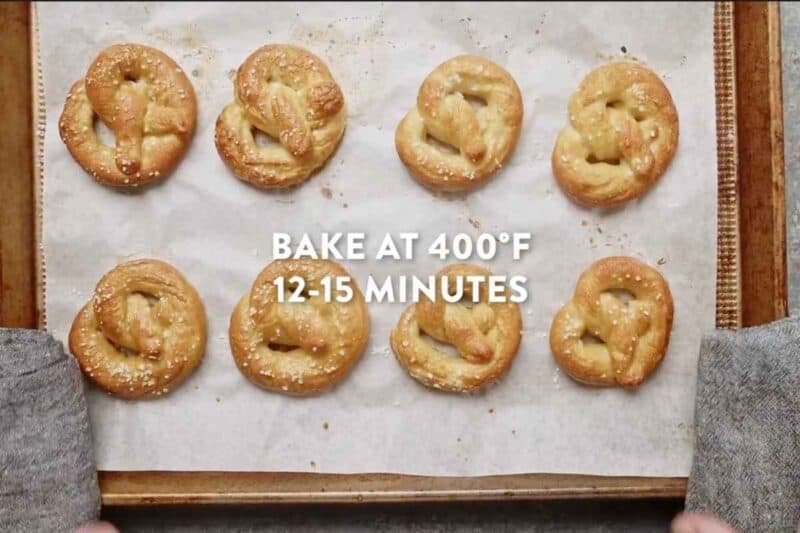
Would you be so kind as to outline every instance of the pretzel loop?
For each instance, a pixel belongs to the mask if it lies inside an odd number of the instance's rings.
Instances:
[[[236,100],[225,108],[218,119],[215,138],[218,151],[223,159],[239,178],[263,188],[287,187],[305,180],[331,156],[343,135],[345,123],[345,112],[344,96],[323,62],[311,53],[296,47],[285,45],[267,45],[252,53],[239,68],[234,85]],[[280,146],[264,148],[256,144],[252,128],[257,128],[278,141]]]
[[[517,304],[509,302],[490,303],[487,282],[490,272],[476,265],[458,264],[446,267],[437,274],[436,299],[423,298],[418,303],[407,308],[391,335],[391,344],[399,362],[413,378],[430,387],[455,392],[467,392],[481,388],[495,381],[507,371],[517,351],[521,336],[521,318]],[[439,342],[454,345],[460,357],[452,357],[431,344],[426,335]],[[461,278],[464,302],[449,303],[440,295],[453,293]],[[475,295],[471,279],[482,280]]]
[[[550,334],[551,349],[557,361],[567,373],[578,381],[598,385],[638,386],[657,367],[667,349],[673,316],[673,306],[668,284],[657,271],[634,259],[626,257],[611,257],[596,262],[580,277],[572,300],[565,305],[554,318]],[[632,294],[632,299],[625,302],[612,291],[624,291]],[[596,343],[586,341],[586,335],[595,337]]]
[[[363,296],[346,271],[335,262],[319,260],[279,260],[271,263],[259,274],[250,291],[240,301],[231,317],[230,334],[231,349],[238,367],[251,381],[266,389],[291,394],[304,395],[322,392],[343,378],[357,361],[365,348],[369,329],[369,321]],[[342,277],[350,279],[354,294],[352,300],[346,303],[325,301],[324,279]],[[285,288],[284,300],[295,293],[295,288],[288,285],[295,275],[304,280],[303,301],[279,301],[279,290],[275,281],[282,277]]]
[[[289,262],[287,263],[275,263],[260,273],[253,286],[250,302],[251,313],[259,331],[267,342],[287,346],[297,346],[304,351],[314,354],[322,353],[335,346],[335,329],[326,318],[328,310],[323,298],[324,289],[321,283],[324,278],[334,277],[341,272],[334,263],[318,263],[312,269],[302,263]],[[275,283],[277,277],[282,277],[287,280],[294,276],[300,276],[305,282],[304,293],[315,292],[317,296],[309,297],[303,302],[287,303],[278,301],[278,289]]]
[[[522,119],[522,99],[516,83],[509,73],[489,60],[473,56],[459,56],[441,64],[429,74],[420,87],[416,104],[399,124],[396,133],[396,148],[401,159],[417,179],[430,188],[446,190],[463,190],[483,184],[502,166],[513,150],[518,138]],[[430,142],[429,137],[457,149],[458,153],[450,153]],[[466,98],[482,99],[486,106],[476,110]]]
[[[193,88],[183,72],[173,60],[158,50],[142,45],[127,44],[112,46],[102,51],[88,69],[86,77],[73,85],[67,98],[59,124],[60,135],[77,162],[99,182],[114,186],[135,186],[145,184],[169,173],[185,152],[195,127],[196,103]],[[94,130],[95,117],[99,117],[114,133],[116,140],[114,149],[103,144]]]
[[[464,71],[461,76],[442,79],[430,75],[420,89],[417,101],[417,107],[423,119],[427,133],[459,149],[462,154],[475,164],[485,155],[487,147],[482,138],[477,115],[469,102],[465,99],[464,94],[480,97],[487,101],[493,97],[492,91],[484,90],[480,80]]]
[[[488,292],[485,285],[481,285],[477,295],[473,295],[473,287],[469,284],[465,284],[463,301],[481,300],[470,308],[463,305],[455,305],[448,303],[442,298],[438,298],[434,301],[427,299],[422,300],[416,305],[417,320],[422,331],[438,341],[454,345],[465,360],[477,363],[489,361],[494,353],[494,348],[487,335],[498,319],[488,302]],[[440,295],[443,290],[443,282],[452,288],[457,282],[457,277],[468,275],[484,277],[485,272],[475,267],[467,266],[459,269],[443,270],[437,278],[436,292]]]

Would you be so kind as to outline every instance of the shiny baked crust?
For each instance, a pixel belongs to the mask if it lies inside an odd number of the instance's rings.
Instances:
[[[174,169],[189,146],[195,127],[197,111],[196,99],[192,85],[180,67],[164,53],[151,47],[135,44],[112,45],[101,51],[89,68],[84,79],[79,80],[70,88],[59,123],[59,134],[76,162],[98,182],[115,187],[136,187],[165,177]],[[116,147],[108,147],[100,141],[94,127],[94,120],[99,117],[116,136]]]
[[[229,333],[230,345],[234,359],[239,369],[250,381],[267,390],[301,396],[317,394],[327,390],[346,376],[362,355],[369,337],[370,324],[364,297],[355,281],[343,267],[332,261],[307,259],[303,260],[276,260],[269,264],[257,277],[251,289],[240,300],[231,315]],[[287,287],[292,276],[301,276],[306,282],[306,291],[318,291],[317,295],[308,295],[303,302],[278,302],[278,290],[274,280],[282,276]],[[325,301],[322,280],[331,277],[349,278],[354,297],[348,302]]]
[[[587,75],[569,101],[569,125],[559,133],[552,155],[551,164],[555,176],[565,192],[576,202],[590,206],[612,206],[643,195],[667,169],[677,148],[679,136],[678,116],[671,95],[659,76],[641,65],[630,62],[616,62],[597,68]]]
[[[485,58],[463,55],[449,60],[436,67],[424,80],[419,91],[416,104],[398,124],[395,140],[397,152],[405,165],[422,184],[434,190],[459,191],[476,187],[486,182],[502,167],[513,151],[519,137],[523,113],[522,98],[516,82],[507,71]],[[442,149],[429,142],[429,136],[458,150],[455,154]],[[485,106],[475,111],[465,96],[485,100]]]
[[[220,156],[237,177],[262,189],[290,187],[306,180],[332,156],[344,133],[346,121],[346,108],[343,94],[323,61],[313,54],[295,46],[276,44],[262,47],[251,54],[238,69],[234,85],[236,100],[224,108],[216,123],[215,142]],[[260,147],[252,134],[255,127],[279,142],[278,146]]]
[[[391,335],[391,345],[397,359],[413,378],[426,386],[452,392],[471,392],[494,383],[507,372],[517,352],[521,338],[522,321],[518,305],[509,301],[502,303],[489,303],[487,285],[482,283],[478,302],[470,307],[462,303],[449,303],[440,298],[435,301],[425,298],[405,309]],[[446,267],[437,273],[437,294],[441,294],[441,279],[447,277],[453,284],[458,277],[475,276],[487,278],[492,274],[487,270],[472,264],[456,264]],[[455,346],[460,357],[452,356],[440,350],[424,336]],[[466,298],[471,298],[472,292],[468,283],[465,288]]]
[[[602,259],[592,264],[579,278],[573,298],[559,310],[552,323],[549,339],[552,353],[559,366],[574,379],[583,383],[595,385],[634,387],[639,385],[655,370],[667,351],[673,321],[673,302],[667,281],[656,270],[633,258],[616,256]],[[625,303],[609,290],[627,291],[633,295],[633,299]],[[600,343],[586,343],[581,339],[588,334],[600,339]]]
[[[93,298],[80,310],[73,323],[69,336],[70,350],[77,360],[83,373],[100,388],[113,395],[130,399],[138,399],[159,396],[173,390],[190,375],[202,360],[206,343],[206,322],[203,304],[196,291],[176,269],[167,263],[152,259],[141,259],[120,264],[103,276],[96,287]]]

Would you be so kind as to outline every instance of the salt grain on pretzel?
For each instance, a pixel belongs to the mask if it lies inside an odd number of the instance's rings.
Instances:
[[[455,57],[441,64],[428,75],[420,88],[416,104],[398,125],[395,139],[397,151],[402,161],[422,184],[435,190],[458,191],[476,187],[486,182],[500,169],[511,154],[518,140],[522,121],[523,107],[520,91],[515,81],[507,71],[487,59],[467,55]],[[466,97],[481,99],[486,103],[482,108],[475,110]],[[430,142],[429,137],[454,148],[454,154]]]
[[[75,160],[100,183],[117,187],[133,187],[166,177],[178,163],[189,145],[195,126],[197,111],[194,91],[187,77],[174,61],[157,49],[135,44],[121,44],[104,49],[93,62],[84,78],[75,83],[68,94],[59,123],[60,136]],[[114,147],[105,146],[99,139],[94,127],[97,117],[114,133],[116,140]]]
[[[580,277],[573,298],[555,315],[550,332],[550,344],[555,360],[567,374],[578,381],[593,385],[616,385],[630,387],[639,386],[657,367],[667,350],[673,319],[673,302],[667,282],[656,270],[637,260],[627,257],[610,257],[595,262]],[[634,297],[626,303],[611,291],[627,291]],[[584,342],[587,334],[593,334],[598,342]]]
[[[83,307],[74,320],[69,337],[69,346],[85,375],[106,392],[123,398],[134,399],[159,396],[172,390],[191,374],[202,360],[206,342],[206,323],[203,304],[195,290],[175,268],[164,262],[151,259],[141,259],[120,264],[105,275],[97,285],[93,298]]]
[[[232,353],[239,370],[255,384],[268,390],[294,395],[311,395],[325,391],[344,378],[359,359],[365,349],[370,329],[366,305],[361,291],[343,267],[332,261],[304,259],[300,260],[276,260],[269,264],[257,277],[250,291],[243,296],[233,311],[230,322],[229,334]],[[353,296],[349,302],[325,301],[323,279],[349,278]],[[304,298],[302,302],[280,301],[276,279],[283,278],[286,289],[285,301],[294,290],[288,287],[293,276],[300,276],[305,281]]]
[[[304,49],[287,45],[267,45],[253,52],[239,68],[234,85],[236,100],[224,108],[217,121],[215,139],[217,150],[224,161],[239,178],[263,189],[291,187],[305,180],[332,156],[344,133],[346,117],[344,96],[325,64],[317,57]],[[256,128],[279,142],[278,146],[262,147],[256,143],[253,133]]]
[[[569,101],[569,125],[559,133],[552,155],[551,162],[554,174],[566,193],[577,202],[591,206],[612,206],[643,195],[666,170],[676,150],[679,136],[678,116],[670,94],[659,76],[643,66],[630,62],[616,62],[596,69],[586,76]]]
[[[470,392],[492,384],[507,372],[517,352],[521,337],[522,320],[518,305],[511,302],[489,303],[488,283],[480,283],[479,294],[473,296],[471,283],[464,283],[464,296],[467,302],[448,303],[439,295],[435,301],[425,298],[406,309],[391,334],[391,345],[399,362],[414,379],[429,387],[454,392]],[[443,278],[448,278],[449,287],[456,287],[459,278],[465,280],[469,275],[487,280],[491,273],[487,270],[472,264],[456,264],[444,268],[437,275],[436,294],[441,295]],[[451,356],[437,348],[428,338],[455,346],[459,356]]]

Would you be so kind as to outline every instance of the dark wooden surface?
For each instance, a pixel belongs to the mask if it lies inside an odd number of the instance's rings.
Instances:
[[[29,9],[26,3],[0,3],[0,115],[3,119],[2,138],[0,142],[0,326],[33,328],[36,324],[34,249],[33,162],[33,127]]]
[[[759,325],[787,315],[786,238],[784,186],[784,164],[780,32],[780,7],[778,3],[744,2],[735,4],[736,73],[739,168],[741,287],[741,314],[743,326]]]
[[[451,533],[464,531],[493,533],[516,532],[561,533],[607,533],[611,532],[644,533],[667,531],[667,524],[682,508],[682,500],[603,500],[472,502],[341,505],[229,506],[164,506],[156,510],[146,507],[108,507],[103,510],[103,518],[114,523],[126,533],[163,531],[194,533],[198,531],[213,533],[268,531],[274,533],[313,532],[359,533],[378,532]]]

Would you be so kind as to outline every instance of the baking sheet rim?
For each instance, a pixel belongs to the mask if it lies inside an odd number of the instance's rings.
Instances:
[[[501,499],[543,497],[553,492],[552,497],[617,497],[624,496],[661,497],[680,497],[685,491],[685,478],[654,477],[640,478],[629,487],[623,481],[638,478],[607,476],[586,476],[578,474],[520,474],[501,476],[471,477],[411,476],[400,474],[307,474],[307,492],[282,492],[273,485],[253,493],[231,494],[227,497],[220,497],[220,492],[199,494],[195,492],[166,494],[140,493],[110,494],[104,489],[103,476],[112,483],[144,475],[150,472],[101,472],[101,488],[104,504],[200,503],[205,502],[246,503],[269,501],[291,503],[307,502],[377,501]],[[738,173],[735,77],[735,56],[732,2],[716,2],[714,10],[714,55],[717,143],[717,251],[715,319],[717,327],[733,329],[741,327],[741,296],[739,278],[740,262],[737,177]],[[44,136],[46,121],[46,110],[38,38],[39,29],[35,1],[30,6],[34,127],[34,185],[37,328],[47,330],[46,299],[46,262],[43,247]],[[227,477],[244,479],[248,475],[268,474],[294,476],[299,473],[257,472],[198,472],[152,472],[152,474],[201,477],[223,474]],[[397,484],[411,478],[438,480],[451,484],[451,489],[421,490],[404,490]],[[387,488],[382,489],[359,490],[358,482],[369,476],[386,477]],[[324,479],[332,477],[351,480],[351,484],[345,492],[326,492]],[[541,479],[560,478],[578,482],[574,487],[541,487]],[[497,486],[459,488],[460,481],[479,486],[481,480],[496,480]],[[508,479],[517,479],[520,483],[516,488],[507,488]],[[527,479],[530,487],[524,486]]]

